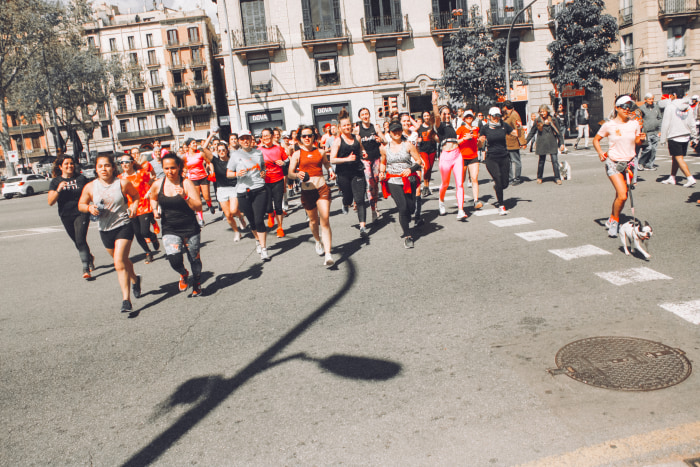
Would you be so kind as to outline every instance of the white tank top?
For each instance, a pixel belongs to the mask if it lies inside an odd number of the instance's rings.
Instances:
[[[115,178],[114,182],[108,185],[104,185],[99,179],[93,180],[93,202],[100,210],[100,214],[98,218],[98,229],[101,231],[109,231],[120,227],[126,224],[130,221],[127,211],[128,206],[121,189],[121,179]]]

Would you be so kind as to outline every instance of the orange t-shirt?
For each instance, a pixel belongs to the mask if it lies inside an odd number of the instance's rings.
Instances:
[[[151,183],[151,176],[149,172],[144,169],[136,170],[133,175],[128,175],[125,173],[120,174],[118,177],[129,181],[134,185],[138,192],[140,197],[137,207],[136,216],[152,212],[150,201],[147,195],[150,189]],[[130,204],[133,200],[127,195]]]
[[[465,140],[459,143],[459,148],[463,158],[470,160],[478,157],[478,151],[477,144],[479,131],[479,127],[472,127],[470,128],[465,125],[461,125],[456,131],[458,139],[462,139],[466,134],[471,133],[473,138],[470,140]]]

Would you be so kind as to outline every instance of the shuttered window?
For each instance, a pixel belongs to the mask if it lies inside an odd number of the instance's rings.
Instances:
[[[385,48],[377,48],[376,50],[378,69],[378,79],[383,80],[398,79],[399,75],[398,70],[397,49],[393,47],[387,47]]]

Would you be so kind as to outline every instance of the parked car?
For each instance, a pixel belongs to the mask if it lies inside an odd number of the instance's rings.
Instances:
[[[50,184],[50,180],[35,174],[23,174],[17,176],[8,178],[2,185],[2,195],[7,199],[11,198],[15,195],[30,196],[36,193],[48,191]]]

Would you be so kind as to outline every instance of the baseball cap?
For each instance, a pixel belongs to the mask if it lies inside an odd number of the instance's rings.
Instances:
[[[330,123],[326,123],[323,128],[325,128],[323,129],[331,127],[331,124]]]
[[[471,115],[473,117],[474,117],[474,113],[470,110],[467,110],[464,115],[466,116]]]
[[[700,100],[700,97],[697,95],[693,95],[691,99],[694,100]]]
[[[400,131],[404,130],[403,129],[402,125],[398,122],[392,122],[389,127],[389,132]]]
[[[617,99],[618,100],[614,103],[616,107],[620,107],[625,104],[629,102],[633,102],[633,101],[630,96],[626,95],[624,95]]]
[[[489,111],[489,115],[492,116],[499,116],[499,118],[502,114],[501,115],[501,110],[497,107],[491,107]]]
[[[243,129],[238,132],[238,137],[239,139],[246,136],[251,137],[252,137],[251,131],[247,129]]]

